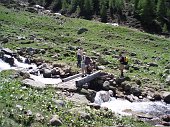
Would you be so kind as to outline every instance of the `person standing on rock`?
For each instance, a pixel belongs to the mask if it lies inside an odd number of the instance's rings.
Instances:
[[[83,48],[78,48],[77,53],[77,67],[81,68],[79,67],[81,67],[81,63],[83,54]]]
[[[124,66],[124,58],[122,54],[119,54],[119,60],[120,64],[119,68],[121,77],[124,77],[124,72],[123,74]]]

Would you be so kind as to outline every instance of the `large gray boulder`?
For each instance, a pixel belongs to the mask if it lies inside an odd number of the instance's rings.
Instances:
[[[44,89],[46,87],[44,83],[32,80],[33,79],[24,79],[22,82],[22,84],[32,88],[40,89]]]

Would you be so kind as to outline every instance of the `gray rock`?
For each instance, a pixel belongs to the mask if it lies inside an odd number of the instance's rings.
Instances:
[[[134,56],[136,56],[136,54],[137,53],[133,52],[129,55]]]
[[[87,105],[91,107],[90,108],[100,109],[101,108],[100,105],[99,105],[95,103],[91,103]]]
[[[165,68],[166,69],[170,69],[170,63],[166,65]]]
[[[98,66],[98,68],[97,66],[98,70],[104,70],[105,68],[105,66]]]
[[[46,78],[51,78],[52,75],[51,70],[47,69],[44,69],[43,73],[43,77]]]
[[[169,86],[170,84],[170,75],[168,75],[165,81]]]
[[[86,28],[80,28],[77,33],[77,34],[81,34],[89,30]]]
[[[35,120],[39,122],[45,121],[43,120],[45,119],[40,113],[36,113],[35,116]]]
[[[8,38],[4,38],[0,41],[2,41],[2,43],[8,43],[9,39],[8,41]]]
[[[147,64],[151,67],[158,67],[158,64],[153,62],[151,62]]]
[[[79,93],[75,93],[70,97],[66,97],[66,99],[80,104],[88,104],[89,102],[86,97],[85,95],[77,94]]]
[[[109,90],[110,82],[109,81],[105,81],[103,84],[103,89],[105,90]]]
[[[52,99],[52,100],[56,105],[58,107],[64,107],[65,106],[65,102],[62,100],[58,100]]]
[[[53,115],[49,122],[51,126],[61,126],[62,124],[61,120],[60,120],[58,115]]]
[[[136,96],[140,96],[142,92],[140,88],[136,87],[133,87],[131,90],[132,94]]]
[[[164,92],[163,94],[163,98],[166,103],[170,104],[170,92]]]
[[[22,84],[32,88],[43,89],[46,87],[44,83],[32,80],[33,79],[24,79],[22,82]]]
[[[28,72],[24,71],[19,71],[19,75],[21,76],[25,79],[30,78],[30,74]]]

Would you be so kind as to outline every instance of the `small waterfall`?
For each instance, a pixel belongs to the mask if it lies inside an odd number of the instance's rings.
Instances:
[[[4,62],[1,58],[0,60],[0,71],[5,70],[11,69],[11,67],[8,63]]]
[[[34,64],[27,64],[23,62],[19,62],[18,60],[14,58],[14,65],[13,67],[9,65],[9,64],[5,62],[1,59],[0,60],[0,71],[5,70],[11,69],[20,70],[24,70],[30,73],[35,71],[35,72],[39,72],[39,71],[36,65]],[[36,81],[46,84],[57,84],[63,81],[59,78],[54,78],[56,79],[52,78],[43,78],[43,76],[39,74],[38,75],[38,76],[31,74],[30,74],[30,78]],[[11,56],[5,54],[4,56],[8,58],[11,58]],[[20,56],[21,60],[24,61],[25,61],[25,58]]]

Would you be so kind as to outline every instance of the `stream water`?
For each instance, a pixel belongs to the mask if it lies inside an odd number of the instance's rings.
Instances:
[[[104,103],[100,97],[97,97],[98,100],[97,101],[101,106],[102,107],[106,107],[109,109],[110,109],[117,114],[126,115],[132,115],[135,113],[140,113],[147,114],[152,116],[157,117],[161,115],[170,114],[170,105],[160,101],[158,102],[134,102],[132,103],[126,100],[121,99],[117,99],[113,97],[110,97],[110,101]],[[31,70],[36,70],[37,68],[37,66],[33,64],[27,64],[23,62],[20,62],[16,59],[14,59],[14,67],[12,67],[7,63],[0,59],[0,71],[10,69],[24,69],[28,71],[28,72]],[[60,78],[56,79],[52,78],[44,78],[40,75],[38,76],[30,74],[30,78],[34,79],[36,81],[42,82],[46,84],[57,84],[61,82],[62,82]],[[24,62],[24,58],[22,58],[23,60]]]

